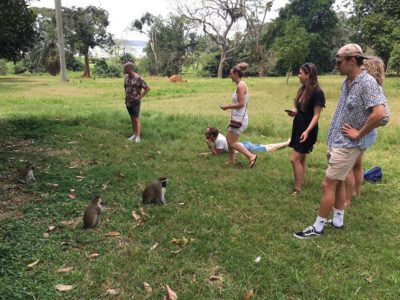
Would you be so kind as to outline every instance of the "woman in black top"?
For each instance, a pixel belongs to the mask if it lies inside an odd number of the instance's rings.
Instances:
[[[292,195],[300,194],[304,179],[306,168],[306,155],[313,150],[313,145],[317,142],[318,128],[318,121],[323,107],[325,107],[325,99],[324,94],[319,86],[317,76],[317,71],[315,65],[311,63],[305,63],[300,68],[298,77],[301,84],[294,102],[294,108],[287,114],[293,118],[294,116],[291,139],[289,145],[293,150],[291,157],[291,161],[293,169],[295,181],[294,189]]]

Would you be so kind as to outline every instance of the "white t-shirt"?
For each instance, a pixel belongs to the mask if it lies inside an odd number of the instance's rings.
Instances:
[[[214,146],[215,148],[221,150],[222,148],[224,152],[228,152],[228,143],[227,145],[226,137],[220,133],[219,133],[215,141],[214,142]]]

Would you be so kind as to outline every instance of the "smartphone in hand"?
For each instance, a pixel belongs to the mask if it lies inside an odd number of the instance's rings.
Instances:
[[[294,111],[287,109],[284,110],[284,111],[289,114],[295,113],[294,112]]]

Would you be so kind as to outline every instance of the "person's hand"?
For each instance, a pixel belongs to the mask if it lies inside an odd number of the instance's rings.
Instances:
[[[305,142],[308,138],[309,132],[307,131],[305,131],[301,134],[300,139],[300,143],[301,143]]]
[[[220,107],[222,110],[226,110],[230,107],[227,105],[220,105]]]
[[[293,110],[289,112],[288,111],[288,115],[291,117],[295,117],[297,115],[297,111],[293,111]]]
[[[178,298],[178,297],[175,291],[173,291],[167,284],[166,286],[166,294],[163,298],[163,300],[177,300]]]
[[[343,135],[351,139],[355,140],[359,139],[359,130],[358,130],[350,125],[348,124],[344,124],[341,129]]]

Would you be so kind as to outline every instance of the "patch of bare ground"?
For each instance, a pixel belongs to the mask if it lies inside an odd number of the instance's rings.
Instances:
[[[44,154],[47,156],[64,156],[69,155],[72,153],[72,149],[56,149],[48,147],[35,147],[35,140],[33,139],[27,139],[23,140],[18,140],[16,141],[3,144],[2,147],[4,147],[13,152],[18,153],[39,153]]]
[[[26,203],[33,200],[35,194],[28,192],[24,191],[21,184],[15,183],[14,179],[6,178],[0,178],[0,220],[11,219],[19,219],[22,217],[21,206]]]

